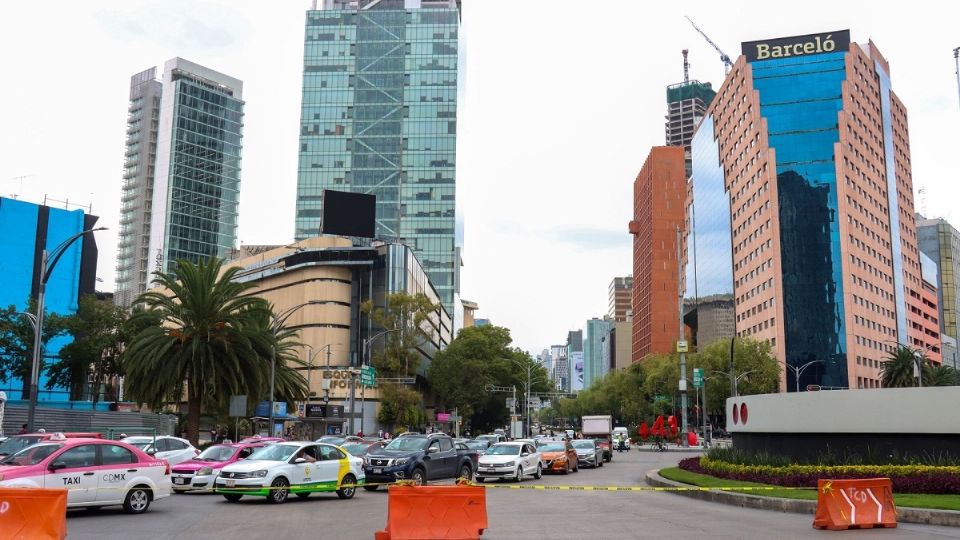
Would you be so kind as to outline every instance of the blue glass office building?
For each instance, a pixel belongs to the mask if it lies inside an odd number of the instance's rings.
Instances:
[[[895,345],[914,343],[912,315],[921,316],[921,283],[912,200],[906,111],[890,88],[889,67],[872,42],[862,45],[849,43],[849,31],[840,31],[744,43],[742,55],[721,88],[695,138],[693,152],[693,200],[688,215],[694,234],[689,243],[687,283],[700,288],[699,295],[724,293],[728,283],[735,302],[737,334],[768,342],[786,368],[783,386],[790,391],[814,385],[833,388],[878,388],[881,362]],[[729,235],[723,234],[724,222],[729,222]]]
[[[81,210],[67,210],[0,197],[0,249],[4,255],[0,259],[0,307],[14,306],[18,311],[26,311],[30,298],[35,298],[38,291],[42,250],[52,252],[63,242],[76,234],[94,227],[98,218]],[[47,314],[71,315],[77,312],[80,295],[95,293],[97,259],[98,251],[93,235],[87,234],[72,244],[55,265],[46,287],[45,301]],[[48,378],[45,370],[40,371],[38,400],[42,405],[54,402],[67,402],[70,397],[69,389],[57,387],[48,388]],[[23,399],[23,391],[30,383],[6,370],[0,373],[0,387],[11,401]],[[68,335],[51,339],[45,346],[44,357],[47,364],[56,363],[60,349],[72,340]],[[11,351],[0,351],[4,356],[5,366]],[[33,344],[26,344],[29,351]]]
[[[319,234],[323,189],[376,194],[376,237],[386,240],[403,242],[413,248],[450,314],[454,312],[454,297],[458,287],[459,256],[456,246],[456,145],[459,3],[453,0],[322,0],[321,8],[306,12],[302,106],[295,233],[297,241]]]

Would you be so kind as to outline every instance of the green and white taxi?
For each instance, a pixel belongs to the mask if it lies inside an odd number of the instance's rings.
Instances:
[[[279,443],[258,449],[249,458],[223,467],[214,483],[214,491],[222,495],[230,502],[239,501],[243,495],[265,496],[270,503],[284,503],[291,493],[305,499],[315,492],[336,492],[341,499],[353,498],[357,485],[363,485],[365,478],[362,459],[353,456],[334,445],[304,441]]]

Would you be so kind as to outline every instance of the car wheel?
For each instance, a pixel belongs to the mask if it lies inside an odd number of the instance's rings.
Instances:
[[[536,471],[534,475],[534,478],[538,480],[542,478],[542,465],[538,463]]]
[[[375,485],[364,485],[363,488],[367,491],[374,492],[378,490],[379,486]]]
[[[289,483],[284,477],[277,477],[271,484],[270,492],[267,497],[268,502],[275,504],[281,504],[287,501],[289,493]]]
[[[337,494],[340,499],[351,499],[354,495],[356,491],[356,486],[357,480],[355,476],[351,474],[346,474],[341,483],[341,489],[337,490]]]
[[[416,486],[421,486],[426,485],[425,474],[424,470],[417,467],[413,472],[410,478]]]
[[[519,483],[523,481],[523,473],[522,466],[518,466],[518,468],[516,474],[515,481]]]
[[[562,472],[563,475],[565,475],[569,474],[571,470],[571,466],[569,461]]]
[[[124,512],[131,514],[142,514],[149,508],[151,497],[151,492],[149,488],[145,486],[135,486],[128,491],[123,504]]]
[[[229,502],[234,503],[240,501],[243,495],[239,494],[222,494],[225,499]]]
[[[483,483],[485,482],[485,478],[483,477],[476,477],[476,479],[475,479],[477,483]]]
[[[459,478],[464,478],[468,480],[472,480],[472,469],[469,465],[465,464],[460,468]]]

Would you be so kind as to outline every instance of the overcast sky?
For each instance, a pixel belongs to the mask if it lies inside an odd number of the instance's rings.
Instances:
[[[631,273],[631,239],[626,228],[632,212],[632,183],[651,146],[664,144],[665,86],[682,80],[681,49],[690,49],[691,77],[720,86],[724,70],[717,53],[683,19],[688,14],[734,59],[742,41],[850,28],[852,41],[874,40],[891,63],[893,87],[908,109],[915,191],[925,185],[927,214],[951,218],[957,199],[957,127],[960,114],[952,48],[960,45],[954,9],[944,2],[895,11],[867,1],[810,1],[791,5],[757,1],[661,3],[630,1],[464,0],[461,46],[466,50],[458,128],[458,198],[466,223],[462,295],[479,303],[481,315],[511,329],[517,345],[534,352],[565,340],[567,331],[584,327],[584,321],[607,311],[607,289],[612,277]],[[111,231],[98,233],[102,287],[113,289],[129,76],[177,55],[244,80],[245,117],[239,240],[244,243],[285,243],[293,239],[304,17],[309,1],[102,0],[72,1],[49,0],[7,4],[0,25],[3,74],[0,86],[0,193],[39,203],[48,196],[89,205]]]

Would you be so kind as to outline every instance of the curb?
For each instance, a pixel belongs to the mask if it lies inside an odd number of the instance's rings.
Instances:
[[[771,497],[765,497],[727,491],[708,490],[703,491],[673,491],[679,495],[701,500],[740,507],[811,515],[815,513],[816,502],[812,501]],[[956,527],[960,527],[960,511],[897,507],[897,521],[903,523],[909,523]],[[659,469],[649,471],[646,475],[646,483],[656,487],[689,487],[689,485],[667,479],[659,475]]]

